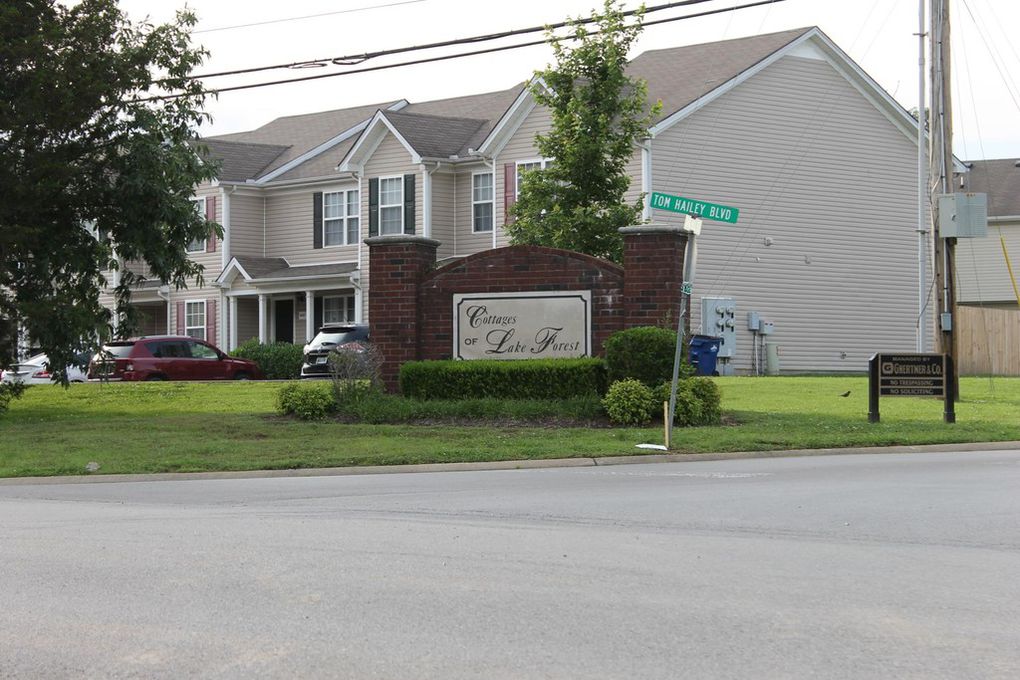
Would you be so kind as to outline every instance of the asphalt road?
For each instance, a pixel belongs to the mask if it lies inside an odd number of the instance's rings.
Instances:
[[[0,486],[0,678],[116,677],[545,678],[1020,678],[1020,452],[838,456],[535,470],[331,477]]]

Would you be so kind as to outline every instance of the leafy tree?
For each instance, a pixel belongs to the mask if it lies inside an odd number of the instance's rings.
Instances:
[[[189,32],[196,19],[190,12],[178,13],[174,22],[162,25],[129,22],[114,0],[84,0],[71,8],[52,0],[6,0],[0,4],[0,202],[0,366],[12,362],[18,322],[50,358],[50,368],[60,376],[76,350],[92,347],[114,335],[113,315],[100,304],[100,291],[107,283],[102,270],[117,268],[117,260],[142,262],[155,279],[178,288],[201,276],[201,267],[189,260],[184,249],[191,240],[208,237],[217,227],[196,212],[192,200],[195,184],[214,176],[215,167],[199,159],[192,147],[198,125],[206,119],[201,83],[186,78],[208,53],[191,45]],[[115,293],[118,327],[127,333],[135,320],[129,306],[131,289],[140,276],[122,267]],[[177,99],[147,100],[151,93],[179,92]]]
[[[627,52],[642,29],[640,12],[630,24],[611,0],[606,0],[603,13],[593,16],[594,28],[589,29],[579,20],[572,21],[570,34],[560,37],[548,33],[557,64],[537,73],[529,89],[537,102],[551,110],[552,126],[549,133],[536,135],[535,143],[542,156],[553,160],[546,169],[523,172],[518,200],[511,210],[514,221],[505,226],[511,243],[543,245],[569,249],[616,261],[622,260],[622,240],[617,229],[640,223],[643,196],[631,204],[623,200],[631,182],[625,168],[662,103],[647,107],[647,83],[626,76]]]

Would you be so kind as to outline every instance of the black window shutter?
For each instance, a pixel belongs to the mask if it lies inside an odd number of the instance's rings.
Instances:
[[[379,178],[370,178],[368,183],[369,187],[369,236],[374,237],[379,235]]]
[[[320,249],[323,247],[323,192],[315,192],[313,195],[313,227],[314,231],[313,240],[313,248]]]
[[[323,325],[323,298],[320,296],[314,296],[314,310],[313,323],[315,331],[318,332],[318,329]]]
[[[415,234],[415,174],[406,174],[404,177],[404,234]]]

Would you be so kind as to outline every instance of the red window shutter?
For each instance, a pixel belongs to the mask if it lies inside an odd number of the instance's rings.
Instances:
[[[179,335],[185,335],[185,304],[182,300],[177,303],[176,326],[178,336]]]
[[[216,222],[216,199],[214,196],[206,197],[206,219],[212,222]],[[206,252],[216,252],[216,234],[214,233],[207,239]]]
[[[514,221],[509,212],[516,201],[516,163],[508,163],[504,165],[504,224],[508,224]]]
[[[217,345],[217,331],[218,327],[217,306],[217,300],[214,298],[208,298],[206,305],[206,341],[213,345]]]

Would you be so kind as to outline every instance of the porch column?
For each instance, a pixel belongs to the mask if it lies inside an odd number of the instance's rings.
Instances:
[[[305,312],[306,316],[305,321],[305,344],[310,343],[314,337],[316,331],[314,323],[314,291],[309,290],[305,292]]]
[[[228,297],[229,315],[229,321],[228,326],[229,330],[228,351],[232,351],[238,347],[238,334],[237,330],[238,316],[238,302],[235,296]]]
[[[355,308],[355,323],[364,323],[363,300],[364,293],[362,287],[356,287],[354,296]]]
[[[259,336],[259,342],[263,344],[268,344],[268,296],[265,294],[258,294],[258,314]]]

